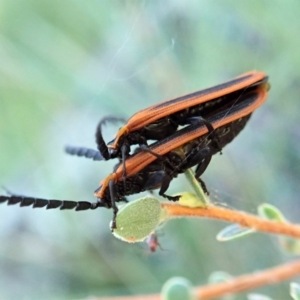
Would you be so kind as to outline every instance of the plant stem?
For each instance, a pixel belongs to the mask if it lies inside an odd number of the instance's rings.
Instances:
[[[232,279],[226,282],[197,287],[194,290],[197,299],[206,300],[218,298],[230,294],[234,294],[251,290],[265,285],[278,283],[296,276],[300,274],[300,260],[296,260],[279,266],[262,271],[244,275]],[[92,300],[163,300],[159,294],[155,294],[153,295],[126,296],[116,297],[94,298]]]
[[[202,202],[204,207],[208,206],[210,203],[209,199],[208,198],[205,194],[201,186],[198,181],[195,177],[195,175],[192,169],[187,169],[184,174],[192,187],[200,202]]]
[[[279,222],[262,219],[256,216],[248,214],[243,212],[230,210],[228,209],[215,206],[208,206],[204,208],[199,207],[195,208],[192,208],[169,203],[161,203],[162,208],[166,210],[168,217],[172,218],[181,217],[204,217],[222,220],[228,222],[237,223],[244,227],[252,228],[256,230],[270,233],[286,235],[295,238],[300,238],[300,226],[296,225],[286,222]]]
[[[239,277],[231,279],[230,281],[226,282],[199,287],[194,291],[199,299],[206,299],[204,300],[213,299],[228,294],[234,294],[254,289],[265,285],[278,283],[293,277],[299,275],[300,271],[300,260],[296,260],[279,266],[262,271],[250,274],[243,275]]]

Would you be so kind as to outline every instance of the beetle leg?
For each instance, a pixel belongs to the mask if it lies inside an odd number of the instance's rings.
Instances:
[[[127,203],[129,202],[126,197],[123,197],[119,200],[124,202]]]
[[[164,194],[167,190],[172,179],[168,173],[164,170],[159,170],[154,173],[148,180],[144,186],[145,191],[146,190],[150,190],[150,193],[152,193],[151,189],[152,190],[157,188],[160,187],[159,194],[159,195],[168,199],[169,200],[174,201],[178,201],[180,197],[181,196],[171,196]]]
[[[196,168],[195,174],[195,178],[197,179],[201,186],[205,194],[209,195],[209,192],[204,182],[200,177],[204,172],[208,166],[210,162],[212,157],[209,147],[207,147],[201,150],[208,148],[209,149],[208,153],[206,150],[206,155],[203,159],[202,152],[201,154],[202,158],[201,161]]]
[[[151,150],[150,149],[147,145],[141,145],[140,148],[141,151],[147,152],[151,154],[157,158],[157,159],[161,159],[164,157],[161,155],[156,153]]]
[[[157,188],[161,187],[161,183],[163,180],[166,174],[164,170],[157,170],[159,171],[154,172],[148,179],[146,183],[143,185],[143,189],[146,190],[150,190],[150,192]]]
[[[112,231],[117,228],[116,223],[116,219],[118,211],[118,208],[115,201],[116,197],[116,191],[115,184],[113,180],[110,180],[109,183],[109,187],[111,199],[111,205],[113,209],[113,218],[111,228]]]
[[[204,173],[204,172],[208,166],[211,160],[212,156],[211,152],[209,147],[204,147],[206,148],[201,149],[198,153],[194,158],[195,159],[197,158],[199,161],[199,163],[197,167],[196,166],[195,177],[198,178]],[[205,153],[204,151],[205,149]]]
[[[102,125],[109,121],[110,122],[126,122],[126,120],[122,118],[118,117],[108,116],[100,120],[100,121],[97,127],[95,137],[96,135],[96,141],[97,147],[100,152],[104,158],[106,160],[110,159],[110,154],[107,146],[103,138],[102,131]]]
[[[159,191],[159,195],[166,198],[171,201],[178,201],[181,196],[169,196],[165,194],[169,186],[172,179],[169,175],[166,174],[162,180],[161,185],[161,187]]]
[[[196,179],[200,184],[202,189],[205,194],[209,195],[209,192],[204,181],[199,177],[200,178],[195,177]]]
[[[126,176],[127,178],[126,166],[125,161],[126,159],[129,155],[130,149],[130,145],[126,143],[124,143],[121,147],[122,162],[123,168],[122,177],[123,181],[124,191],[126,191]]]
[[[173,165],[168,158],[162,155],[156,153],[149,149],[148,146],[143,145],[140,147],[141,151],[147,152],[151,154],[157,158],[157,161],[161,161],[162,162],[170,167],[175,170],[176,168],[177,170],[177,166]]]
[[[188,163],[187,163],[182,167],[185,169],[191,168],[197,164],[196,170],[195,173],[195,178],[197,179],[201,186],[204,192],[208,195],[209,193],[204,182],[200,178],[200,177],[204,172],[208,166],[212,157],[211,150],[208,146],[201,149],[196,153],[194,154],[190,154],[190,156],[188,156]]]
[[[199,124],[203,123],[206,127],[208,130],[208,132],[211,137],[212,143],[214,143],[215,148],[219,150],[221,155],[222,153],[222,149],[220,146],[220,141],[219,137],[216,133],[216,132],[211,123],[204,118],[200,116],[196,117],[193,117],[187,118],[187,123],[193,125]]]
[[[122,162],[123,166],[123,171],[122,176],[125,183],[126,175],[127,175],[126,172],[125,161],[126,159],[129,155],[130,146],[127,144],[123,144],[121,147]]]
[[[100,152],[106,161],[107,160],[110,158],[110,154],[109,153],[108,148],[103,138],[102,131],[102,121],[100,121],[97,127],[95,137],[96,137],[96,141],[97,147]]]
[[[207,128],[209,132],[209,136],[210,134],[212,138],[211,138],[213,145],[214,143],[215,148],[219,150],[221,155],[222,153],[222,148],[220,146],[220,139],[213,127],[212,124],[205,119],[201,117],[200,116],[201,120]]]
[[[147,139],[143,136],[140,136],[139,145],[141,147],[145,146],[148,147]]]
[[[212,155],[211,156],[211,151],[209,147],[207,146],[203,148],[202,148],[195,153],[191,153],[187,155],[187,161],[183,164],[182,168],[186,169],[190,168],[196,165],[198,165],[198,166],[203,164],[205,165],[205,169],[201,172],[199,176],[203,173],[208,165]],[[209,161],[207,163],[205,162],[209,157]]]

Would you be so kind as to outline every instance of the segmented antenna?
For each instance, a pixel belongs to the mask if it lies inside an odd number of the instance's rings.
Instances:
[[[20,207],[32,206],[32,208],[39,208],[46,207],[46,209],[55,209],[59,208],[60,210],[67,209],[75,209],[75,211],[78,211],[91,209],[95,209],[103,205],[98,202],[92,203],[84,201],[77,201],[79,202],[66,200],[47,199],[37,198],[24,196],[14,195],[9,196],[0,196],[0,203],[7,202],[8,205],[14,205],[20,203]]]
[[[103,156],[101,154],[98,150],[91,149],[83,147],[79,147],[67,146],[65,148],[65,152],[71,155],[77,155],[75,156],[90,158],[96,161],[104,160]]]

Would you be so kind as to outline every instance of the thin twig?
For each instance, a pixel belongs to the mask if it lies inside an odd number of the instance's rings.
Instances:
[[[300,238],[300,226],[296,225],[286,222],[281,222],[266,220],[253,215],[238,211],[235,211],[215,206],[208,206],[204,208],[199,207],[193,208],[178,205],[170,203],[161,203],[161,206],[166,210],[168,215],[170,218],[177,217],[204,217],[222,220],[223,221],[240,224],[242,227],[246,227],[251,228],[256,230],[270,233],[286,235],[295,238]]]
[[[296,276],[300,274],[300,260],[296,260],[273,268],[258,272],[241,276],[230,280],[230,281],[222,283],[209,285],[197,288],[195,292],[198,298],[202,300],[205,299],[213,299],[222,295],[230,294],[234,294],[250,290],[266,285],[278,283],[288,279]]]
[[[204,299],[206,300],[213,299],[229,294],[234,294],[251,290],[265,285],[278,283],[296,276],[300,274],[300,260],[296,260],[273,268],[258,272],[250,274],[243,275],[239,277],[230,280],[226,282],[197,287],[194,291],[197,298],[202,300]],[[141,295],[137,296],[96,298],[91,298],[88,300],[163,300],[159,294],[155,294],[153,295]]]

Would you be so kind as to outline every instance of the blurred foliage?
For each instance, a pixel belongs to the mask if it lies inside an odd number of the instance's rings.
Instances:
[[[300,298],[300,287],[298,283],[296,283],[292,282],[290,285],[290,294],[294,300],[299,300]]]
[[[179,277],[172,277],[165,283],[162,289],[161,294],[162,300],[183,300],[181,299],[190,300],[196,300],[196,298],[193,294],[192,284],[185,278]]]
[[[264,70],[269,76],[272,87],[268,101],[254,114],[246,128],[235,141],[224,149],[222,156],[216,156],[203,177],[216,202],[254,213],[260,203],[267,202],[276,205],[290,221],[299,222],[300,128],[299,122],[300,66],[299,52],[300,42],[300,1],[260,0],[245,1],[231,0],[124,1],[34,0],[1,0],[0,5],[0,136],[1,162],[0,183],[19,194],[51,198],[93,201],[93,192],[103,177],[111,172],[114,162],[95,162],[64,155],[63,148],[65,144],[94,147],[94,133],[97,122],[105,115],[118,115],[129,117],[138,110],[160,101],[216,84],[252,69]],[[205,283],[211,271],[224,270],[234,276],[273,266],[287,259],[273,237],[259,234],[221,244],[214,237],[224,225],[212,220],[175,220],[164,227],[159,235],[159,242],[163,250],[150,254],[145,244],[127,244],[115,239],[110,233],[109,224],[112,214],[109,210],[82,212],[49,211],[3,205],[0,210],[0,299],[78,299],[92,296],[158,292],[166,280],[174,276],[186,277],[195,285]],[[288,287],[286,283],[275,287],[266,287],[258,291],[278,299],[286,299]],[[172,183],[171,192],[190,191],[183,175]],[[107,140],[112,139],[117,126],[107,126],[104,133]]]

